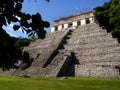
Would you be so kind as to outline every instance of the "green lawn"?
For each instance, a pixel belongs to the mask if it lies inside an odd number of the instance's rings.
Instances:
[[[94,78],[80,78],[68,77],[67,79],[55,78],[26,78],[18,77],[4,76],[0,76],[0,90],[120,90],[120,79],[110,79]]]

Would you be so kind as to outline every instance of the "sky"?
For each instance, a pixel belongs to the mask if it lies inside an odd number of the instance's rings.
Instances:
[[[66,17],[72,15],[82,12],[83,12],[91,10],[97,6],[101,6],[102,5],[106,2],[111,1],[109,0],[50,0],[49,4],[46,0],[24,0],[22,11],[26,13],[34,14],[38,13],[37,12],[41,14],[43,20],[45,21],[49,21],[51,26],[52,26],[54,20],[58,19],[62,17]],[[17,32],[12,29],[12,25],[10,25],[4,28],[8,30],[7,31],[11,36],[20,37],[27,37],[27,35],[22,33],[23,32],[19,30],[18,32],[17,30]],[[50,26],[49,28],[45,28],[47,31],[48,34],[50,31]]]

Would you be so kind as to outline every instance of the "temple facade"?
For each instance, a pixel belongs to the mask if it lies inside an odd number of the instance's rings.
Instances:
[[[82,13],[70,16],[63,18],[61,18],[57,20],[55,20],[53,25],[51,29],[51,32],[60,31],[62,30],[75,29],[79,26],[86,25],[91,23],[95,23],[95,18],[93,12],[84,12],[86,13]]]

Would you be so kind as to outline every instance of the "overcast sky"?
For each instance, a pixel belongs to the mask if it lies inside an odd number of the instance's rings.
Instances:
[[[38,12],[42,15],[43,20],[45,20],[46,22],[46,20],[50,22],[51,26],[53,22],[53,21],[60,18],[60,17],[64,17],[75,14],[80,12],[85,11],[91,10],[97,6],[100,6],[104,4],[104,2],[107,2],[111,0],[50,0],[49,4],[48,2],[45,1],[47,0],[24,0],[23,7],[22,11],[26,13],[34,14]],[[11,27],[13,25],[11,25],[7,27],[7,32],[8,32],[12,35],[18,37],[22,36],[23,37],[28,37],[20,31],[16,32],[13,31]],[[50,32],[50,28],[49,28],[47,29],[46,29],[48,33]]]

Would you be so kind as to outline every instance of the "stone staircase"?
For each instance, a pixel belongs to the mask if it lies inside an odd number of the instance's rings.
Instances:
[[[16,70],[11,74],[14,75],[19,76],[23,76],[40,77],[53,77],[60,76],[64,74],[64,71],[61,70],[62,67],[66,67],[67,65],[68,60],[69,62],[69,56],[70,58],[71,54],[60,53],[58,52],[60,49],[61,45],[66,37],[66,35],[70,32],[68,29],[67,31],[57,32],[51,34],[46,37],[47,38],[43,40],[43,43],[42,41],[38,41],[32,44],[28,47],[27,47],[23,50],[26,51],[33,54],[29,54],[35,57],[30,57],[34,60],[30,67],[24,70],[19,70],[21,69]],[[37,56],[38,52],[41,55]],[[31,48],[34,47],[35,47],[35,49]],[[38,46],[39,45],[41,46]]]
[[[120,66],[120,45],[115,37],[114,39],[111,34],[106,32],[107,31],[103,29],[98,26],[97,24],[93,23],[94,24],[89,24],[89,25],[84,27],[80,27],[74,30],[73,29],[72,35],[70,35],[66,45],[64,45],[64,49],[67,51],[71,51],[75,53],[75,56],[78,61],[79,61],[79,65],[75,65],[75,76],[92,77],[119,77],[120,75],[120,69],[116,68],[116,66]]]
[[[114,39],[111,34],[106,32],[106,30],[101,28],[98,24],[94,23],[93,23],[85,25],[81,26],[80,26],[75,29],[69,30],[58,31],[48,34],[46,38],[43,40],[38,40],[34,43],[30,44],[31,45],[27,47],[23,50],[29,52],[30,58],[34,59],[30,67],[24,70],[18,69],[10,72],[11,75],[23,76],[25,75],[33,77],[48,77],[67,76],[71,76],[90,77],[120,77],[120,45],[115,37]]]

